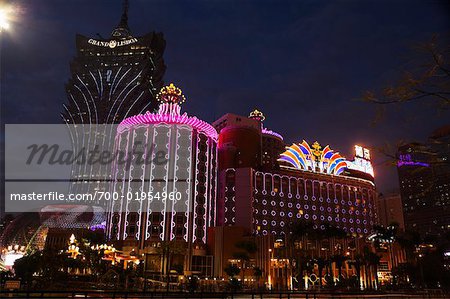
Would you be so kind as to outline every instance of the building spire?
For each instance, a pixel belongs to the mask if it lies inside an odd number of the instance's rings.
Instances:
[[[121,19],[117,27],[113,30],[111,34],[113,38],[127,38],[131,36],[131,33],[128,24],[128,17],[129,1],[127,0],[123,0],[122,9],[122,14]]]
[[[124,27],[128,28],[128,17],[129,1],[127,0],[123,0],[122,8],[123,10],[120,23],[119,22],[119,27]]]

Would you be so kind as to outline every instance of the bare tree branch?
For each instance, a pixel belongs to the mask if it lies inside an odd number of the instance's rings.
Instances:
[[[386,87],[377,92],[375,91],[366,91],[362,99],[365,101],[380,105],[399,103],[403,103],[421,100],[437,101],[438,109],[448,110],[450,106],[450,46],[447,44],[443,46],[438,43],[438,36],[434,34],[430,41],[421,45],[418,49],[423,57],[413,60],[412,63],[416,66],[416,70],[405,70],[401,79],[395,85]],[[419,61],[425,58],[425,64]]]

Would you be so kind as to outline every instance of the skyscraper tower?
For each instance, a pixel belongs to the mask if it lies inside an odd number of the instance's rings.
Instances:
[[[81,151],[85,153],[98,147],[102,150],[111,150],[114,144],[112,140],[115,135],[116,128],[110,124],[117,124],[127,117],[149,111],[153,111],[157,106],[155,96],[163,84],[162,78],[166,68],[163,59],[163,54],[165,47],[165,41],[162,33],[151,32],[139,37],[134,36],[128,26],[128,0],[123,2],[123,10],[120,22],[112,32],[110,38],[92,38],[77,34],[76,39],[77,54],[70,64],[71,77],[66,85],[68,100],[61,115],[68,126],[75,154]],[[70,188],[71,192],[84,193],[100,190],[105,191],[111,178],[110,165],[80,165],[74,163],[71,176],[72,183]]]
[[[70,66],[72,76],[66,86],[66,90],[68,98],[68,104],[64,106],[63,117],[66,124],[110,124],[119,123],[127,117],[151,110],[157,107],[154,97],[163,85],[162,78],[166,68],[162,57],[165,47],[165,41],[162,33],[152,32],[140,37],[133,36],[128,25],[128,1],[124,1],[122,17],[118,25],[112,32],[110,38],[91,38],[78,34],[76,38],[77,53]]]

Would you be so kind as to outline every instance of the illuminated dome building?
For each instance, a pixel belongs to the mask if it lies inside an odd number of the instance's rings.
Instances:
[[[118,200],[112,202],[108,209],[107,234],[109,239],[120,242],[125,246],[134,246],[141,249],[157,245],[165,241],[177,241],[193,244],[195,248],[202,248],[206,243],[207,229],[216,223],[216,199],[217,145],[218,135],[214,127],[203,121],[181,112],[181,104],[186,100],[180,89],[171,84],[163,88],[156,97],[160,103],[158,113],[146,113],[127,118],[119,125],[115,142],[116,150],[127,154],[131,153],[128,163],[121,164],[119,160],[113,166],[114,183],[111,190]]]

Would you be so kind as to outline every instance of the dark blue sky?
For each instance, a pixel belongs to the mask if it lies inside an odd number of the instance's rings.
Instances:
[[[209,122],[227,112],[246,114],[256,106],[266,114],[266,126],[282,134],[288,143],[305,139],[311,142],[316,140],[350,156],[355,142],[371,146],[394,145],[401,140],[424,140],[435,128],[449,123],[450,113],[438,113],[434,105],[425,103],[391,106],[381,122],[372,126],[376,106],[356,100],[368,89],[377,89],[400,77],[401,71],[410,61],[412,45],[429,39],[433,33],[448,34],[450,30],[449,6],[443,1],[216,1],[157,1],[131,0],[129,25],[134,35],[138,36],[154,30],[163,32],[167,42],[164,58],[167,66],[165,82],[172,81],[182,88],[188,99],[183,109]],[[59,115],[62,105],[66,100],[64,86],[69,77],[69,63],[75,53],[75,33],[94,37],[98,33],[107,38],[120,19],[121,1],[70,0],[36,1],[13,1],[20,12],[10,31],[2,35],[2,106],[5,123],[60,123]],[[396,168],[382,165],[383,157],[377,156],[375,168],[379,189],[384,192],[397,187]]]

